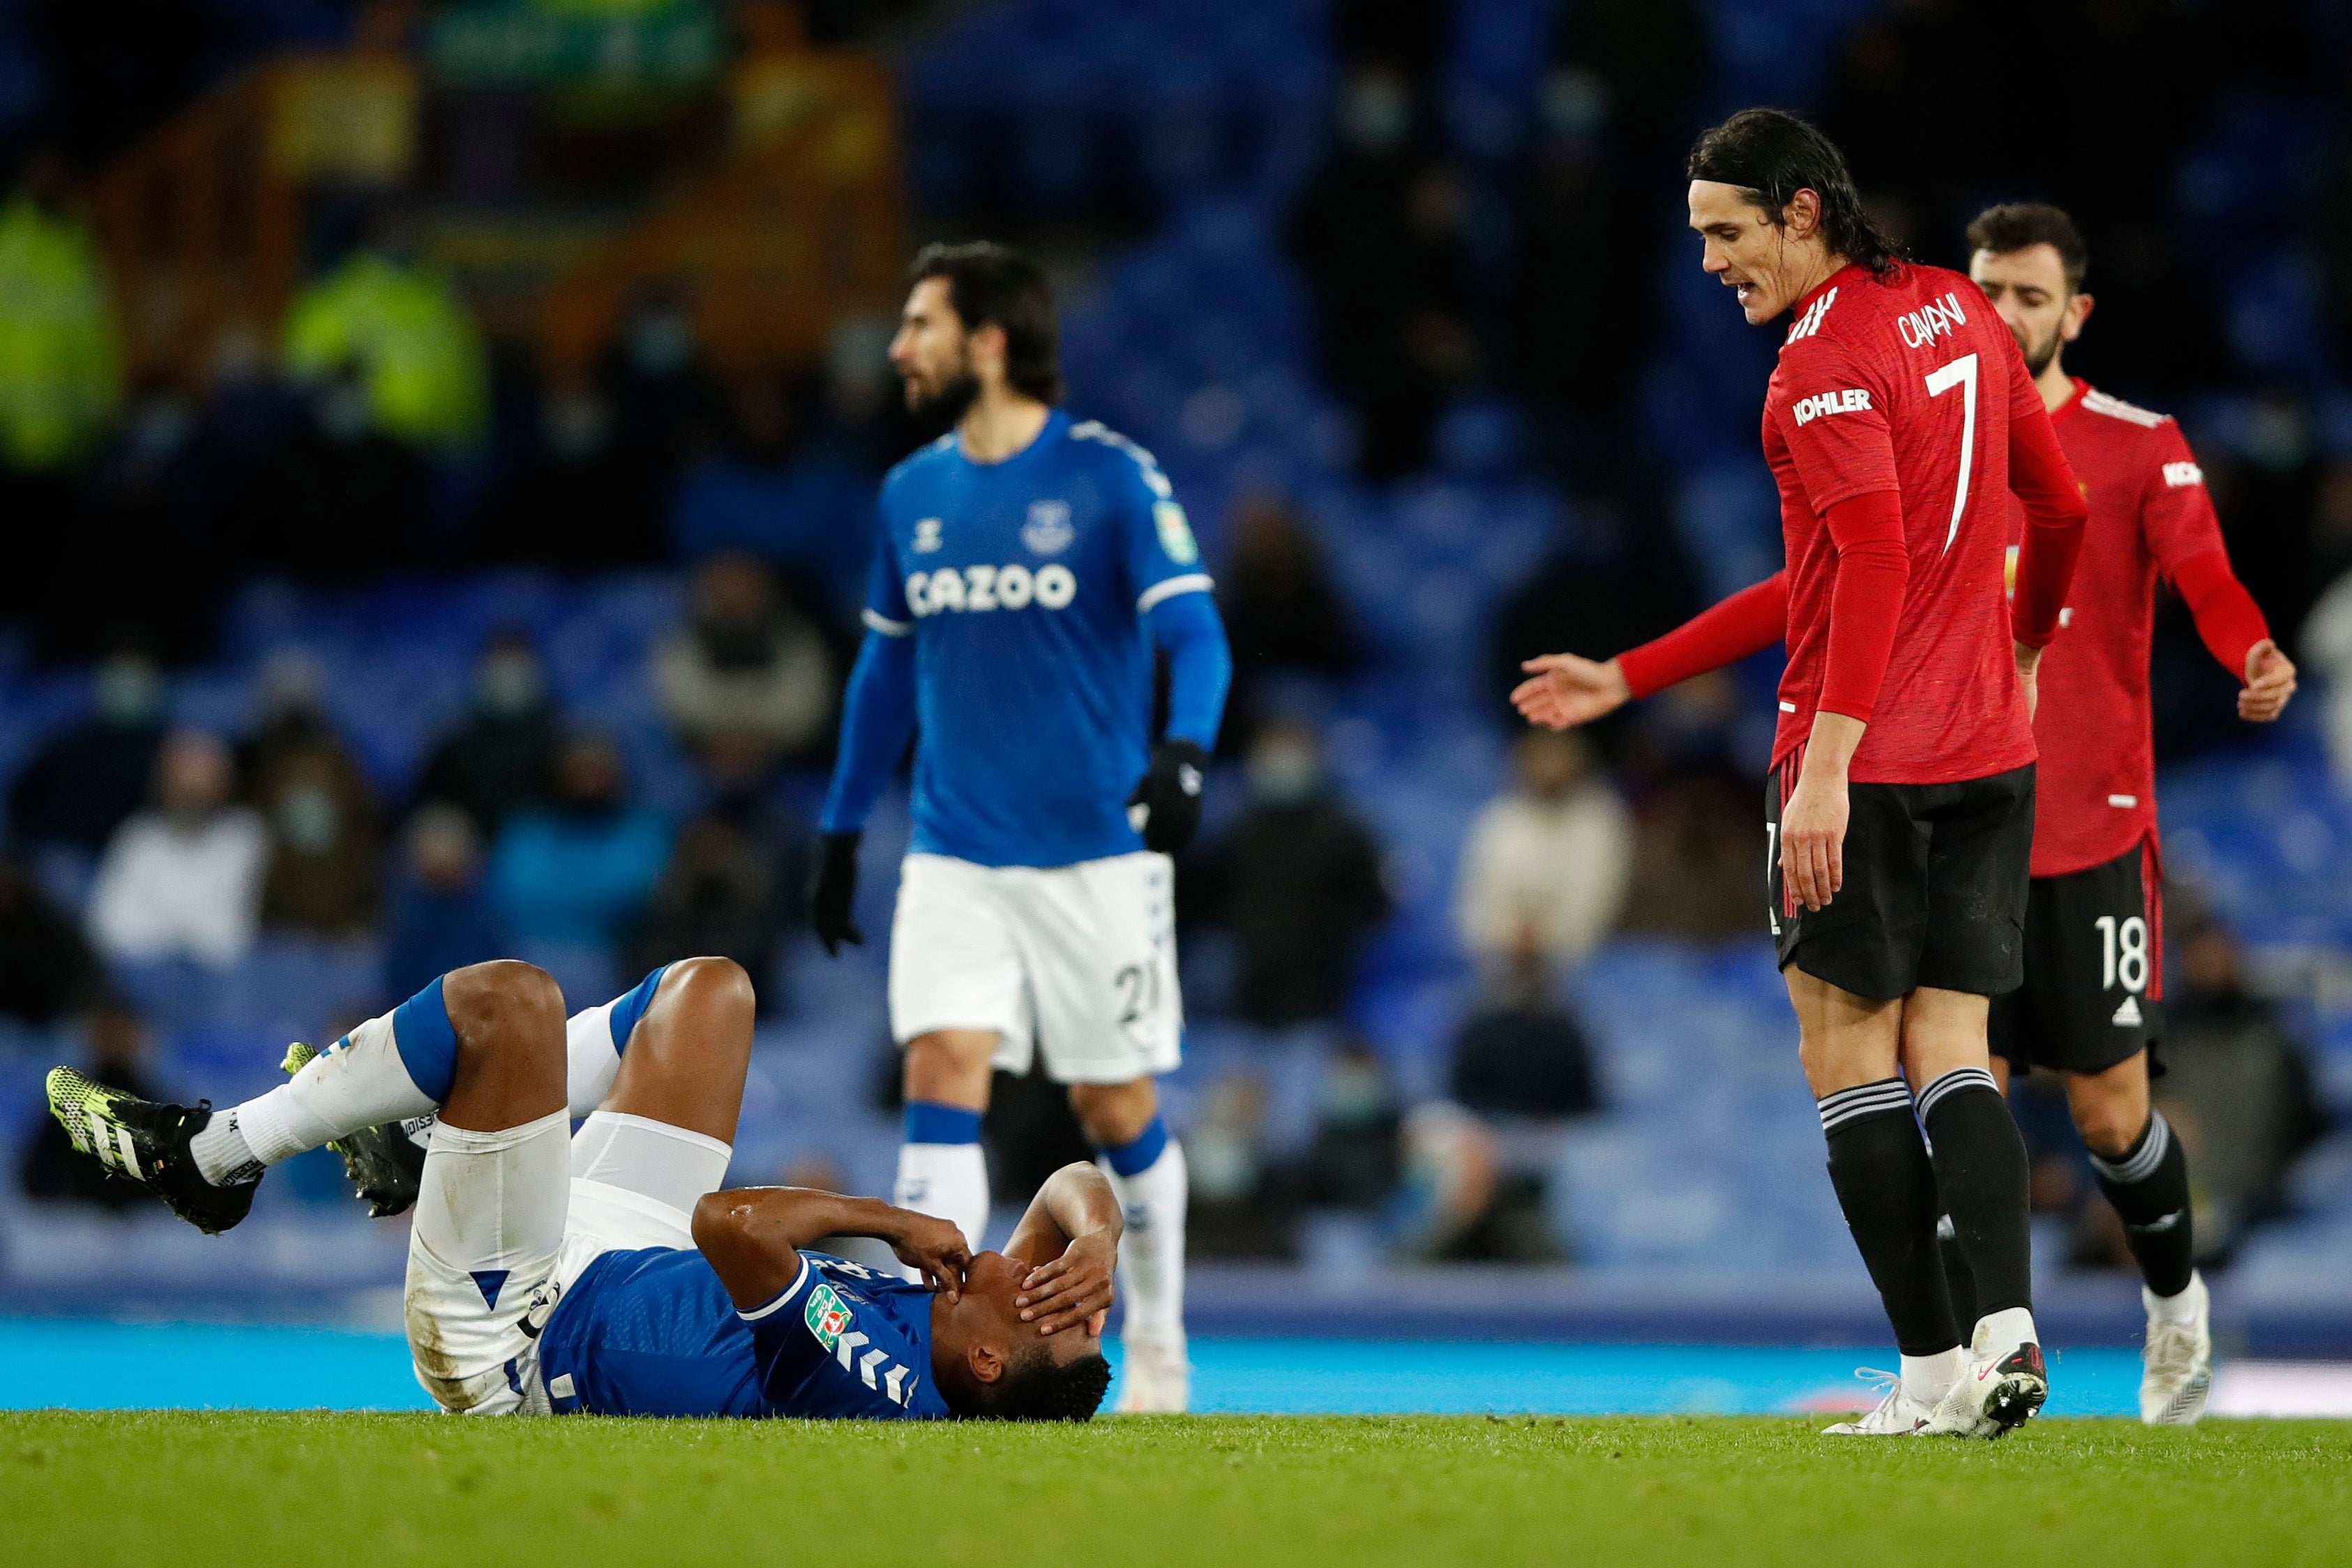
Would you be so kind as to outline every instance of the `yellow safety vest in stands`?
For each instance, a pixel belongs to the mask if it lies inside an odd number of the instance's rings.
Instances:
[[[444,449],[473,444],[486,432],[489,405],[488,362],[475,323],[445,278],[363,251],[305,290],[289,312],[285,336],[286,368],[299,378],[317,378],[353,366],[366,384],[378,429],[399,441]]]
[[[90,237],[78,223],[50,216],[29,198],[20,196],[0,210],[0,460],[19,470],[48,469],[74,461],[102,437],[119,406],[121,381],[118,341]]]

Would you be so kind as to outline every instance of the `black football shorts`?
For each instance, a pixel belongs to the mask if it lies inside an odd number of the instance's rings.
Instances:
[[[1893,1000],[1922,985],[1992,996],[2021,985],[2034,802],[2033,765],[1987,777],[1944,784],[1849,784],[1849,824],[1843,847],[1843,884],[1826,908],[1807,911],[1785,890],[1780,859],[1779,827],[1781,805],[1797,783],[1794,763],[1768,778],[1768,909],[1781,968],[1790,966],[1862,997]]]
[[[1990,1047],[2020,1074],[2041,1068],[2085,1073],[2102,1072],[2147,1047],[2152,1075],[2162,1073],[2153,1048],[2160,1034],[2161,916],[2149,901],[2145,847],[2137,847],[2109,862],[2062,876],[2032,879],[2024,931],[2024,984],[1993,1001],[1990,1021]]]

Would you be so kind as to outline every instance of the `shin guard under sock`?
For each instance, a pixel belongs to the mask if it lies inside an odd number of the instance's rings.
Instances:
[[[1962,1338],[1948,1301],[1936,1237],[1937,1212],[1936,1176],[1912,1113],[1909,1090],[1898,1077],[1832,1093],[1819,1101],[1831,1178],[1853,1238],[1879,1292],[1900,1351],[1907,1356],[1928,1357],[1950,1351]]]
[[[2142,1269],[2148,1289],[2157,1297],[2173,1298],[2188,1288],[2192,1271],[2192,1234],[2189,1181],[2185,1152],[2160,1111],[2152,1110],[2147,1124],[2128,1152],[2112,1162],[2093,1152],[2091,1162],[2102,1190],[2123,1221],[2127,1244]]]
[[[2030,1309],[2032,1295],[2028,1157],[2021,1133],[1989,1070],[1967,1067],[1946,1074],[1930,1082],[1918,1098],[1943,1209],[1953,1221],[1955,1236],[1975,1285],[1979,1317],[2011,1309]]]

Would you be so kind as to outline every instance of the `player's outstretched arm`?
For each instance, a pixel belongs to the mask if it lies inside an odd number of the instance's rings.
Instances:
[[[1645,697],[1694,676],[1727,665],[1780,641],[1785,635],[1787,613],[1786,574],[1781,572],[1726,599],[1677,629],[1602,664],[1565,653],[1527,660],[1521,668],[1532,677],[1514,689],[1512,701],[1529,721],[1559,730],[1596,721],[1634,697]]]
[[[1036,1321],[1044,1335],[1092,1320],[1092,1331],[1100,1333],[1100,1319],[1113,1300],[1113,1282],[1123,1221],[1119,1205],[1108,1179],[1092,1164],[1074,1162],[1055,1172],[1040,1189],[1007,1245],[1007,1256],[1036,1264],[1023,1281],[1023,1294],[1015,1300],[1024,1321]]]
[[[766,1303],[792,1286],[803,1266],[799,1251],[830,1236],[866,1236],[887,1243],[903,1262],[920,1270],[926,1284],[955,1300],[961,1295],[971,1257],[959,1228],[950,1221],[895,1207],[880,1201],[804,1188],[772,1187],[721,1191],[704,1195],[692,1215],[692,1237],[739,1308],[753,1308]]]
[[[2219,525],[2207,501],[2200,519],[2212,546],[2166,566],[2166,574],[2189,611],[2200,637],[2216,659],[2244,683],[2236,700],[2240,717],[2254,722],[2275,721],[2296,689],[2297,668],[2272,637],[2265,617],[2235,574],[2220,540]],[[2200,486],[2197,500],[2204,502]]]

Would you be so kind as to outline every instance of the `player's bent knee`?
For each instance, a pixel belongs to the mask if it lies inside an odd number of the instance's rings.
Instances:
[[[982,1108],[987,1104],[998,1037],[992,1031],[951,1029],[930,1032],[910,1039],[904,1048],[904,1089],[909,1099]]]
[[[669,966],[661,988],[666,992],[676,986],[677,994],[712,1025],[740,1026],[748,1037],[757,1008],[756,990],[747,971],[735,960],[721,956],[701,956],[677,961]]]
[[[552,1028],[552,1039],[561,1046],[566,1005],[560,986],[547,972],[521,961],[496,960],[450,972],[443,980],[443,1004],[463,1047],[489,1048],[543,1041]]]
[[[2078,1131],[2087,1148],[2094,1153],[2110,1160],[2120,1158],[2130,1152],[2147,1122],[2148,1111],[2144,1105],[2118,1098],[2078,1104],[2074,1109]]]
[[[1072,1085],[1069,1090],[1070,1102],[1087,1137],[1100,1147],[1119,1147],[1134,1142],[1149,1128],[1159,1109],[1155,1080],[1149,1077],[1118,1085]]]

